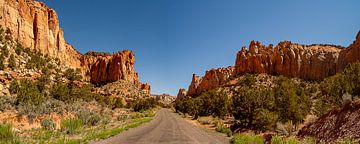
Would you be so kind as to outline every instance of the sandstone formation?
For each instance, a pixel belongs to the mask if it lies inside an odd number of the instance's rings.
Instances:
[[[319,81],[329,76],[331,76],[344,69],[347,65],[360,60],[360,32],[356,35],[356,40],[351,45],[346,48],[340,46],[323,44],[305,45],[298,44],[287,41],[280,42],[277,46],[270,45],[266,46],[258,42],[254,41],[251,42],[248,49],[244,46],[237,54],[235,67],[222,68],[206,71],[205,75],[201,78],[195,74],[193,75],[192,81],[188,89],[187,95],[192,96],[197,95],[204,91],[220,87],[237,75],[242,75],[246,73],[256,73],[258,74],[263,73],[273,75],[283,75],[289,77],[296,77],[307,80],[314,80]]]
[[[123,80],[131,82],[135,84],[135,83],[139,83],[138,76],[134,69],[134,62],[135,60],[134,55],[132,51],[125,50],[111,55],[109,54],[104,54],[91,52],[84,55],[81,60],[84,67],[90,71],[86,74],[90,76],[90,82],[96,84],[104,84],[110,82],[114,82],[118,80]]]
[[[342,70],[349,64],[360,60],[360,39],[359,33],[354,43],[347,48],[331,45],[305,45],[295,44],[288,41],[280,42],[277,46],[273,47],[272,45],[266,46],[254,41],[251,42],[248,50],[244,47],[238,52],[235,66],[236,70],[236,74],[253,73],[265,73],[273,75],[283,75],[289,77],[298,77],[307,80],[321,80]]]
[[[235,68],[233,67],[229,67],[225,68],[213,69],[206,71],[205,75],[201,78],[195,74],[193,74],[192,82],[191,83],[188,90],[187,95],[195,95],[199,94],[204,91],[213,89],[218,87],[226,83],[230,78],[234,76]]]
[[[185,89],[179,89],[176,99],[176,100],[180,100],[181,99],[187,95],[187,93]]]
[[[52,57],[57,58],[64,64],[73,68],[80,68],[80,60],[81,54],[77,52],[74,48],[65,41],[63,32],[59,25],[58,17],[55,11],[44,4],[44,3],[31,0],[0,0],[0,23],[3,27],[8,29],[14,39],[19,41],[24,47],[28,47],[39,51]]]
[[[84,55],[81,54],[64,40],[64,31],[60,27],[58,18],[55,11],[44,4],[44,3],[32,0],[0,0],[0,25],[5,28],[12,37],[12,39],[18,41],[24,46],[41,52],[50,56],[50,57],[59,59],[62,65],[72,68],[76,68],[80,69],[85,79],[95,84],[104,84],[120,80],[124,80],[133,83],[139,83],[138,76],[134,69],[134,54],[130,51],[124,51],[113,54],[103,53],[88,53]],[[150,85],[144,84],[139,87],[150,91]]]

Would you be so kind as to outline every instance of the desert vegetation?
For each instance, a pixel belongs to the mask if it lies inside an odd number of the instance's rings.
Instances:
[[[243,143],[248,140],[258,143],[263,143],[263,137],[259,137],[255,134],[261,134],[265,132],[274,132],[281,136],[294,136],[290,139],[285,139],[278,137],[273,138],[273,143],[301,143],[303,140],[296,139],[296,134],[301,126],[305,121],[307,116],[315,116],[319,117],[334,109],[338,109],[358,98],[360,91],[360,61],[346,67],[344,71],[328,78],[320,82],[306,81],[279,76],[272,76],[271,85],[266,85],[260,84],[262,80],[257,79],[257,75],[247,74],[241,77],[235,87],[227,88],[220,88],[204,92],[196,96],[188,96],[175,102],[174,107],[177,112],[190,115],[194,119],[198,119],[200,123],[206,125],[213,124],[218,132],[227,133],[231,133],[235,135],[232,139],[233,143]],[[222,125],[214,124],[213,119],[203,120],[209,116],[217,118],[224,122],[226,118],[231,118],[234,120],[228,125]],[[248,131],[255,132],[254,136],[244,135],[239,136],[237,133],[242,133]],[[231,132],[226,131],[230,128]]]
[[[19,43],[10,39],[6,39],[6,30],[0,29],[0,65],[1,75],[7,74],[9,78],[4,82],[0,83],[8,85],[9,94],[4,96],[0,96],[0,137],[0,143],[87,143],[91,141],[108,138],[130,128],[135,127],[143,123],[150,121],[154,115],[154,109],[159,105],[153,98],[147,98],[142,100],[134,99],[128,102],[123,98],[113,95],[105,95],[98,93],[100,88],[88,83],[84,81],[79,69],[74,69],[61,65],[60,59],[55,59],[29,48],[25,48]],[[3,92],[3,85],[1,85],[0,92]],[[11,117],[6,115],[14,115]]]

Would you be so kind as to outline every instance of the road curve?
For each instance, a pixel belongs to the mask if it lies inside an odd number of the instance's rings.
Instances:
[[[160,109],[156,114],[152,121],[136,128],[131,129],[111,138],[101,141],[94,143],[97,144],[227,144],[229,140],[225,135],[215,132],[208,130],[203,129],[196,126],[186,121],[177,114],[172,112],[167,109]]]

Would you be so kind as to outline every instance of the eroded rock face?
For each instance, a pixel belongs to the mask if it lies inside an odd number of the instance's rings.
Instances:
[[[128,50],[125,50],[120,52],[112,54],[108,54],[91,52],[84,55],[81,60],[84,67],[89,70],[87,74],[86,75],[90,81],[91,83],[98,84],[105,84],[110,82],[114,82],[119,80],[123,80],[128,81],[135,84],[139,83],[138,74],[135,72],[134,67],[134,62],[135,60],[133,52]],[[144,86],[144,88],[148,88],[149,89],[151,87]]]
[[[360,59],[360,38],[358,33],[358,35],[355,42],[347,48],[331,45],[305,45],[295,44],[288,41],[280,42],[277,46],[273,47],[272,45],[266,46],[254,41],[250,42],[249,50],[243,47],[241,51],[238,52],[235,65],[236,74],[240,75],[246,73],[265,73],[273,75],[283,75],[289,77],[296,77],[308,80],[321,80],[329,76],[333,75],[342,70],[349,64],[355,62]]]
[[[24,47],[34,49],[48,55],[53,58],[58,58],[62,64],[71,68],[79,68],[86,80],[87,80],[95,84],[103,84],[120,80],[124,80],[133,83],[139,83],[138,76],[134,69],[134,54],[130,51],[124,51],[113,54],[103,53],[90,53],[83,55],[78,52],[64,40],[64,32],[60,27],[58,17],[55,11],[44,4],[44,3],[32,0],[0,0],[0,24],[5,28],[7,28],[13,40],[19,41]],[[150,91],[150,84],[145,84],[140,87]]]
[[[345,48],[340,46],[319,44],[317,45],[303,45],[292,43],[288,41],[281,42],[276,46],[271,45],[267,46],[255,41],[252,41],[249,46],[248,50],[244,46],[237,54],[235,67],[222,68],[209,70],[202,78],[194,74],[187,93],[188,96],[193,96],[205,91],[220,87],[236,75],[242,75],[246,73],[258,73],[256,74],[264,73],[272,75],[283,75],[289,77],[296,77],[307,80],[322,80],[327,77],[331,76],[344,69],[347,65],[360,60],[360,31],[357,35],[356,39],[349,47]]]
[[[235,72],[235,68],[233,67],[229,67],[225,68],[213,69],[206,71],[205,75],[201,78],[200,78],[195,74],[194,73],[193,78],[188,90],[187,95],[197,95],[204,91],[213,89],[218,87],[226,83],[230,78],[234,76]]]
[[[179,89],[176,99],[176,100],[180,100],[181,99],[187,95],[187,93],[185,89]]]
[[[360,117],[360,101],[356,101],[350,104],[346,104],[341,110],[335,109],[317,119],[316,121],[305,126],[299,131],[298,136],[301,137],[311,136],[316,138],[318,142],[323,143],[330,143],[337,140],[343,138],[351,138],[359,142],[360,134],[360,125],[359,121]]]
[[[80,68],[80,60],[81,54],[76,51],[71,45],[67,44],[64,38],[64,34],[62,30],[59,26],[59,23],[57,15],[55,11],[44,4],[44,3],[31,0],[0,0],[0,25],[7,28],[13,37],[13,39],[18,40],[24,47],[28,47],[39,51],[52,57],[57,58],[64,64],[70,67],[75,68]]]

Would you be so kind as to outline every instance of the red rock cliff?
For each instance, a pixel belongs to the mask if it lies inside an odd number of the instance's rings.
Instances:
[[[219,87],[227,82],[236,75],[241,75],[247,73],[265,73],[273,75],[283,75],[289,77],[296,77],[308,80],[321,80],[329,76],[331,76],[344,69],[349,64],[360,60],[360,31],[357,35],[356,39],[349,47],[345,48],[340,46],[318,44],[320,45],[303,45],[292,43],[288,41],[280,42],[276,47],[271,46],[273,45],[265,46],[255,41],[251,41],[248,51],[244,46],[237,54],[235,65],[235,67],[222,68],[206,71],[206,75],[201,78],[195,74],[193,76],[192,81],[188,89],[187,95],[190,96],[198,95],[202,92]]]
[[[193,74],[192,82],[191,83],[188,90],[187,95],[195,95],[199,94],[204,91],[213,89],[218,87],[224,84],[233,76],[234,76],[235,68],[233,67],[228,67],[226,68],[212,69],[208,71],[206,71],[205,75],[201,78],[200,78],[195,74]]]
[[[104,84],[110,82],[114,82],[118,80],[125,80],[134,83],[139,83],[138,76],[134,69],[134,64],[135,58],[133,52],[128,50],[125,50],[120,52],[112,54],[113,55],[108,54],[104,54],[92,52],[85,54],[82,59],[82,63],[83,63],[85,68],[89,69],[88,73],[86,74],[92,83],[97,84]]]
[[[265,46],[257,42],[253,41],[250,43],[249,50],[245,48],[238,52],[235,65],[236,74],[253,73],[265,73],[275,75],[282,75],[290,77],[298,77],[307,80],[321,80],[329,76],[333,75],[342,70],[349,64],[360,60],[360,38],[358,33],[356,40],[347,48],[343,48],[339,46],[329,45],[305,45],[295,44],[287,41],[281,42],[276,46]]]
[[[45,54],[47,54],[52,57],[57,58],[64,64],[73,68],[80,68],[80,60],[81,54],[76,51],[71,45],[67,44],[64,38],[64,34],[62,30],[59,26],[59,23],[57,15],[55,11],[44,4],[44,3],[31,0],[0,0],[0,25],[9,29],[14,39],[20,42],[26,47],[38,50]]]
[[[112,55],[103,53],[90,53],[83,55],[78,52],[64,40],[64,32],[60,27],[58,17],[55,11],[47,6],[43,3],[32,0],[0,0],[0,25],[8,29],[11,33],[14,40],[18,40],[24,47],[28,47],[36,50],[48,55],[53,58],[58,58],[62,64],[72,68],[80,68],[85,78],[91,82],[97,84],[102,84],[119,80],[125,80],[134,83],[139,83],[138,76],[134,69],[134,54],[130,51],[124,51],[113,54]],[[141,87],[146,90],[150,91],[150,84],[142,84]]]

